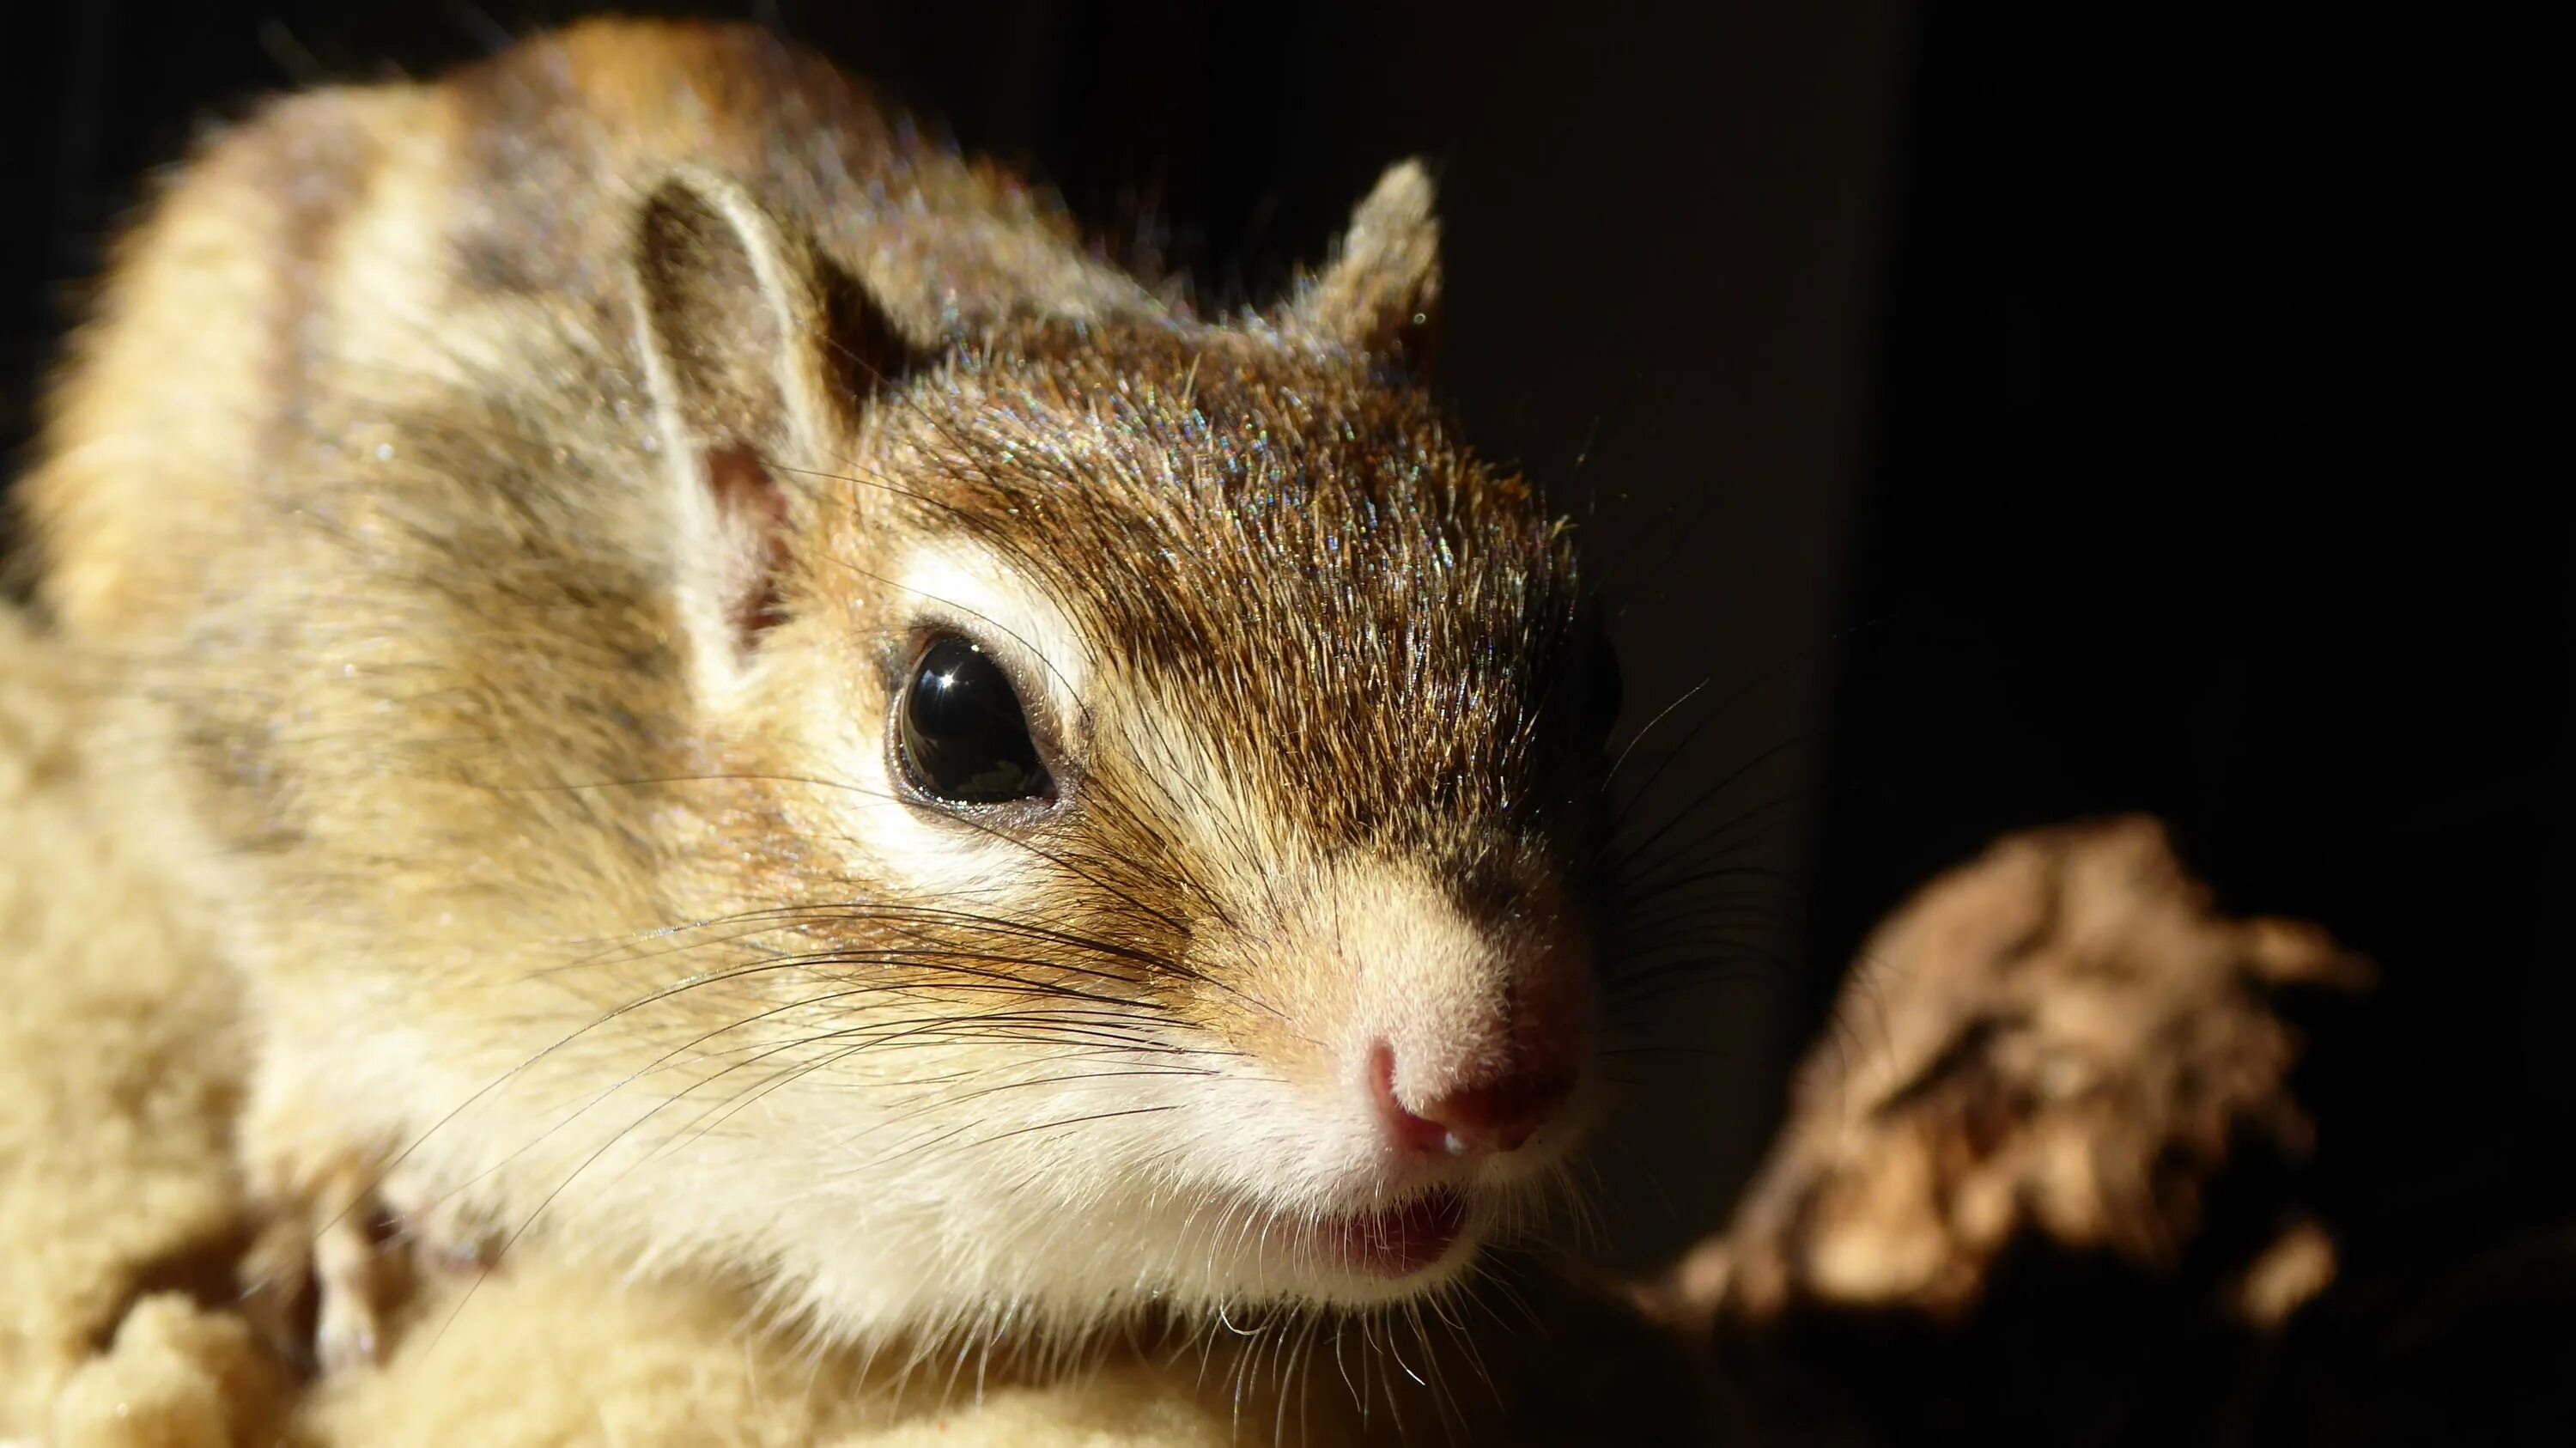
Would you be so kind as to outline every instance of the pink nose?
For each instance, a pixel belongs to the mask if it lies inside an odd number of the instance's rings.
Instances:
[[[1403,1149],[1426,1155],[1457,1157],[1479,1152],[1507,1153],[1519,1149],[1549,1120],[1573,1092],[1573,1071],[1553,1060],[1517,1063],[1409,1107],[1395,1091],[1396,1064],[1392,1048],[1382,1042],[1376,1049],[1373,1063],[1378,1105],[1395,1142]]]

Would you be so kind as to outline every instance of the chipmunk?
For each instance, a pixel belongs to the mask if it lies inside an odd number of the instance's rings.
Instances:
[[[50,399],[38,463],[22,485],[43,618],[114,684],[124,828],[151,840],[238,972],[258,1057],[239,1142],[246,1175],[311,1257],[325,1366],[361,1364],[383,1348],[376,1209],[419,1244],[467,1253],[534,1234],[621,1272],[721,1274],[835,1338],[999,1333],[1062,1342],[1136,1315],[1370,1308],[1448,1289],[1552,1178],[1596,1095],[1597,807],[1614,678],[1560,518],[1457,441],[1418,376],[1441,285],[1430,181],[1415,162],[1386,171],[1325,266],[1272,308],[1216,318],[1093,257],[1059,206],[1019,178],[944,149],[820,59],[752,28],[600,20],[531,40],[435,81],[289,96],[203,146],[125,239]]]

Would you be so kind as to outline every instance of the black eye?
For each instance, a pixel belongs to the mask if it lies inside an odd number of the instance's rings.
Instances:
[[[1053,783],[1038,754],[1021,701],[1003,670],[971,641],[947,635],[932,642],[916,663],[897,710],[897,727],[903,764],[913,783],[930,796],[953,804],[987,804],[1053,796]]]

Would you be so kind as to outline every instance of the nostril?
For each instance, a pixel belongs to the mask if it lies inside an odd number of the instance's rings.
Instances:
[[[1421,1116],[1442,1126],[1449,1137],[1479,1149],[1508,1153],[1524,1146],[1570,1094],[1571,1083],[1560,1077],[1517,1077],[1452,1092],[1422,1107]]]
[[[1446,1125],[1415,1113],[1403,1104],[1395,1089],[1395,1061],[1391,1046],[1381,1042],[1373,1053],[1372,1074],[1378,1108],[1397,1144],[1404,1149],[1425,1154],[1462,1155],[1468,1148],[1466,1142],[1454,1136]]]
[[[1428,1154],[1459,1156],[1475,1151],[1510,1152],[1521,1148],[1570,1096],[1573,1084],[1570,1077],[1556,1072],[1524,1072],[1452,1090],[1418,1106],[1407,1106],[1394,1089],[1395,1063],[1391,1047],[1379,1045],[1373,1062],[1380,1107],[1399,1146]]]

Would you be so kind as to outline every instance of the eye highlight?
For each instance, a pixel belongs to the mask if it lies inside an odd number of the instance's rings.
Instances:
[[[943,803],[972,805],[1055,798],[1055,783],[1041,759],[1020,697],[1004,670],[973,641],[953,634],[933,638],[912,667],[896,709],[896,735],[903,772],[922,793]]]

